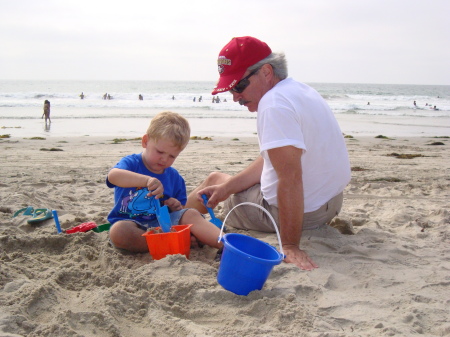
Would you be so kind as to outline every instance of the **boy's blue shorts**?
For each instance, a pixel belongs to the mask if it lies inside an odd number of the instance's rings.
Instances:
[[[146,231],[151,228],[158,227],[159,227],[159,223],[157,219],[156,219],[149,221],[139,221],[132,219],[124,219],[121,221],[130,221],[134,222],[137,226],[139,228],[145,231]],[[170,218],[172,226],[177,225],[178,225],[183,215],[188,209],[183,209],[181,210],[169,213]]]

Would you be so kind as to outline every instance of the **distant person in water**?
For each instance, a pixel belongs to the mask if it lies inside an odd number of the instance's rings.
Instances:
[[[81,99],[84,99],[84,93],[83,92],[79,95]]]
[[[416,101],[413,102],[415,103],[413,103],[415,107],[417,106]]]
[[[47,99],[46,101],[45,99],[43,109],[43,114],[41,118],[44,118],[45,115],[45,122],[47,125],[47,119],[49,123],[51,123],[50,116],[50,103]]]
[[[106,100],[107,99],[107,95],[109,94],[105,93],[103,96],[103,100]]]
[[[140,93],[139,96],[139,100],[143,100],[143,97]]]

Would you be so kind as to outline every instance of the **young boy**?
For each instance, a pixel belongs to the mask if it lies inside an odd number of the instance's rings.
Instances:
[[[108,187],[114,187],[114,195],[115,203],[114,207],[108,216],[108,220],[112,225],[109,233],[111,242],[115,247],[134,252],[149,252],[146,240],[142,235],[148,228],[160,226],[155,215],[133,206],[137,205],[136,200],[143,197],[143,193],[161,200],[170,209],[171,225],[192,224],[191,232],[200,242],[219,249],[223,245],[217,242],[220,230],[214,225],[208,221],[195,209],[185,209],[184,206],[187,200],[185,181],[175,168],[171,167],[175,160],[188,144],[190,137],[190,128],[187,120],[178,114],[171,112],[162,112],[153,118],[146,133],[142,138],[143,153],[130,155],[123,158],[109,171],[106,182]]]

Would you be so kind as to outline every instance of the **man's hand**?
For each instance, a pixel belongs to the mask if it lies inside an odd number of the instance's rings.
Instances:
[[[214,208],[222,201],[226,200],[229,196],[229,195],[226,191],[224,183],[219,185],[215,185],[203,188],[202,190],[198,191],[197,196],[197,200],[199,200],[203,205],[203,201],[202,196],[204,194],[207,196],[208,200],[208,207]]]
[[[310,259],[310,258],[305,251],[299,249],[298,246],[292,245],[283,245],[283,250],[286,257],[284,260],[285,262],[294,264],[298,267],[303,270],[312,270],[319,267]]]

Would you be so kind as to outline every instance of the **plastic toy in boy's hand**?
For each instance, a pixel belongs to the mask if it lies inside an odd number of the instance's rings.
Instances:
[[[222,221],[219,219],[215,217],[213,210],[209,207],[207,206],[208,200],[207,196],[204,193],[202,196],[204,203],[205,206],[207,210],[208,211],[211,218],[210,222],[217,226],[219,228],[223,227],[222,226]]]
[[[155,208],[156,212],[156,216],[162,230],[166,233],[171,231],[171,222],[168,207],[166,206],[161,206],[160,204],[160,200],[153,197],[153,204]]]
[[[128,208],[140,213],[145,212],[149,214],[156,214],[157,219],[161,228],[162,228],[163,232],[170,232],[171,226],[171,222],[168,207],[166,206],[161,206],[160,199],[156,199],[155,196],[148,196],[149,192],[148,188],[143,188],[138,190],[136,196],[132,199],[128,205]]]

